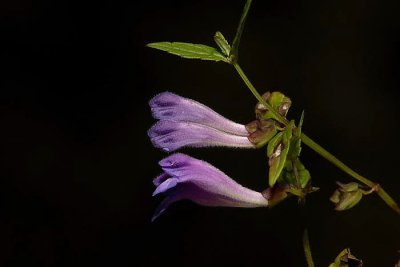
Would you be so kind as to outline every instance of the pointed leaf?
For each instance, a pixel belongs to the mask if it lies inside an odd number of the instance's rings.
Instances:
[[[215,48],[201,44],[197,44],[178,42],[159,42],[155,43],[150,43],[146,46],[156,49],[160,50],[189,59],[196,59],[216,61],[228,61],[220,52],[218,52]]]
[[[228,42],[225,38],[221,32],[217,31],[214,36],[214,40],[221,50],[221,51],[225,56],[229,56],[231,48],[231,47]]]

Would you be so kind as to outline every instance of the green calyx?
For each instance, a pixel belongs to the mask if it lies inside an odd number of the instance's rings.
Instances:
[[[290,195],[298,196],[300,199],[304,199],[307,194],[318,189],[311,187],[311,177],[309,172],[302,163],[299,158],[301,151],[301,130],[304,114],[302,114],[297,128],[293,120],[284,126],[275,119],[274,114],[278,113],[285,118],[291,105],[291,100],[279,91],[267,92],[262,95],[262,99],[270,106],[268,108],[259,101],[255,107],[256,119],[245,126],[249,134],[249,140],[258,148],[267,144],[267,152],[269,168],[269,182],[268,197],[271,206],[275,205],[283,200]]]
[[[283,126],[277,121],[275,119],[272,112],[265,107],[262,103],[258,102],[255,108],[256,120],[246,125],[246,128],[249,133],[249,140],[259,148],[265,145],[272,140]],[[291,103],[290,99],[281,93],[279,92],[266,92],[262,97],[264,101],[266,101],[274,111],[278,111],[282,116],[286,116],[287,112],[290,107]],[[217,40],[222,40],[221,37]],[[219,41],[222,42],[221,46],[223,45],[223,41]]]
[[[269,144],[267,150],[267,154],[269,158],[269,167],[270,165],[269,174],[269,186],[273,187],[279,178],[282,171],[285,166],[288,154],[290,147],[292,135],[292,131],[294,127],[294,121],[291,121],[284,131],[283,131],[274,137]]]
[[[362,189],[361,185],[355,182],[344,184],[346,183],[337,182],[338,187],[331,196],[329,200],[335,204],[335,210],[340,211],[347,210],[353,207],[359,203],[364,195],[370,194],[376,190],[375,187],[367,191]]]
[[[262,99],[268,103],[274,110],[278,112],[281,116],[286,117],[287,114],[291,105],[291,100],[279,91],[275,91],[271,93],[267,92],[262,95]],[[272,119],[276,120],[277,119],[272,111],[268,110],[263,104],[259,102],[255,107],[256,117],[263,120]]]

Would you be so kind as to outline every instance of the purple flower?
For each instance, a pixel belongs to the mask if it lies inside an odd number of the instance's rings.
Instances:
[[[233,122],[220,115],[206,106],[193,100],[181,97],[172,93],[164,92],[151,99],[149,103],[152,111],[153,117],[160,120],[147,131],[150,138],[155,147],[159,147],[166,151],[173,151],[186,146],[196,147],[219,146],[249,148],[253,148],[256,146],[248,140],[249,133],[244,125]]]
[[[196,159],[180,153],[176,153],[160,161],[159,164],[163,170],[162,174],[154,179],[153,182],[157,187],[152,196],[163,193],[167,196],[158,207],[155,212],[152,220],[156,219],[159,215],[167,209],[170,204],[179,200],[188,199],[198,204],[206,206],[215,206],[238,207],[250,208],[257,207],[268,207],[268,200],[262,194],[242,186],[236,182],[219,170],[206,162]]]

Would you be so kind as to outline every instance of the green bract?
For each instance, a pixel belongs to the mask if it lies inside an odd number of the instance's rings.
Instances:
[[[280,133],[277,137],[272,139],[268,146],[267,152],[269,157],[269,167],[270,165],[269,174],[269,184],[272,188],[278,179],[285,165],[287,157],[290,147],[290,143],[292,136],[292,131],[294,127],[294,121],[291,121],[285,129],[284,131]]]
[[[231,47],[221,32],[217,31],[214,36],[214,40],[219,47],[221,51],[224,55],[228,57],[230,55]]]

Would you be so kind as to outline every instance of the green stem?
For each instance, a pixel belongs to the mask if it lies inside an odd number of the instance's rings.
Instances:
[[[232,48],[230,52],[230,53],[229,57],[232,63],[237,62],[238,58],[239,46],[244,27],[248,13],[249,10],[252,2],[252,0],[247,0],[241,16],[240,20],[235,37],[232,44]]]
[[[262,97],[247,77],[242,69],[237,62],[232,64],[233,65],[240,76],[252,93],[259,102],[263,105],[272,113],[276,120],[280,122],[285,125],[289,124],[285,117],[282,116],[271,107]]]
[[[310,147],[311,148],[334,165],[336,166],[357,180],[372,188],[376,186],[377,185],[368,179],[360,175],[354,171],[349,167],[339,160],[333,155],[318,144],[302,132],[301,138],[303,143]]]
[[[383,200],[387,205],[400,214],[400,208],[390,195],[379,185],[353,171],[353,170],[338,159],[333,155],[318,144],[306,135],[302,133],[301,138],[304,144],[305,144],[326,159],[340,169],[355,179],[361,182],[377,192],[377,193]],[[245,83],[250,90],[259,102],[263,104],[274,116],[276,120],[285,125],[289,124],[288,123],[287,119],[274,110],[261,96],[253,85],[247,77],[238,63],[232,63],[238,73]]]
[[[333,155],[310,138],[306,135],[302,133],[301,138],[304,144],[308,146],[327,160],[340,169],[357,180],[368,186],[376,191],[378,195],[382,198],[385,203],[398,213],[400,214],[400,208],[397,204],[383,188],[377,184],[366,178],[360,175],[338,159]]]
[[[306,259],[308,267],[315,267],[312,257],[310,245],[309,240],[308,231],[306,228],[303,233],[303,246]]]

